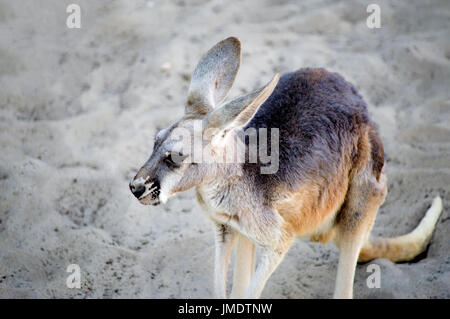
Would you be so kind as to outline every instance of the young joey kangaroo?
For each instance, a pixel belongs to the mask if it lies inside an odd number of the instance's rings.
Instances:
[[[387,258],[393,261],[411,260],[425,249],[442,209],[442,200],[437,196],[418,227],[408,235],[392,238],[369,238],[378,209],[385,199],[387,187],[384,165],[383,145],[368,115],[366,104],[353,85],[345,81],[340,75],[321,69],[307,68],[285,74],[280,78],[278,74],[265,86],[253,92],[224,103],[225,98],[232,85],[240,65],[241,45],[237,38],[231,37],[218,43],[204,55],[192,75],[184,116],[171,126],[158,132],[155,138],[153,153],[131,182],[130,189],[143,205],[157,205],[176,193],[195,187],[199,204],[215,226],[215,292],[218,298],[225,298],[227,270],[232,248],[236,242],[236,258],[231,298],[258,298],[270,276],[282,260],[297,235],[325,243],[333,238],[340,252],[334,298],[352,298],[355,267],[358,261],[366,261],[376,258]],[[278,159],[277,170],[267,174],[260,173],[266,165],[259,158],[254,162],[223,162],[223,154],[232,148],[237,135],[250,128],[278,129],[278,149],[270,148]],[[209,160],[198,159],[187,138],[180,139],[180,130],[193,135],[208,135],[208,140],[202,139],[200,147]],[[260,253],[255,270],[255,245]],[[249,155],[250,143],[244,142],[245,152]]]

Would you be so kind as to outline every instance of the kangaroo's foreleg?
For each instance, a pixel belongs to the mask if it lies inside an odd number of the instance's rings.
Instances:
[[[270,276],[274,271],[282,260],[289,248],[293,244],[294,235],[286,232],[284,228],[284,221],[277,211],[270,209],[266,209],[255,214],[252,223],[248,223],[252,228],[248,227],[246,233],[260,249],[259,258],[255,273],[245,294],[245,298],[259,298],[266,283]]]
[[[224,224],[215,224],[215,276],[214,280],[215,292],[216,298],[222,299],[226,299],[226,290],[227,272],[231,253],[234,241],[236,236],[236,232],[229,226]]]
[[[235,259],[234,272],[232,292],[231,293],[230,298],[244,298],[254,272],[255,246],[246,236],[239,234],[237,239],[236,248]]]
[[[284,241],[276,247],[261,247],[261,252],[256,270],[245,296],[245,298],[254,299],[259,298],[262,292],[267,281],[271,275],[275,270],[282,260],[292,243],[292,239],[287,241]]]
[[[250,282],[250,284],[245,294],[245,298],[255,299],[259,298],[267,281],[282,260],[289,248],[292,244],[294,239],[294,235],[286,232],[284,228],[284,220],[276,210],[268,209],[264,209],[253,214],[252,220],[248,220],[244,232],[260,249],[258,261],[255,272]]]

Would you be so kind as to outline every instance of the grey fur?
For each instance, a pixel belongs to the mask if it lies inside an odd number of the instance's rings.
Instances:
[[[355,132],[363,125],[374,125],[368,117],[366,104],[353,85],[346,81],[338,73],[331,73],[323,69],[304,68],[292,73],[284,74],[272,94],[260,108],[245,129],[249,127],[260,128],[279,128],[280,132],[279,149],[279,170],[273,175],[264,175],[258,174],[261,164],[244,164],[244,171],[247,178],[251,180],[266,203],[270,205],[270,199],[274,197],[272,193],[275,187],[283,186],[290,190],[295,190],[301,184],[312,180],[322,179],[326,181],[334,175],[329,174],[339,169],[343,152],[351,152],[347,156],[352,157],[352,151],[356,153],[356,144],[359,137]],[[320,74],[319,80],[315,76],[316,72]],[[347,144],[352,147],[346,149]]]
[[[273,92],[279,79],[279,74],[276,74],[268,84],[261,88],[251,93],[241,96],[223,104],[210,111],[204,118],[203,123],[205,129],[212,128],[224,128],[232,122],[232,126],[242,128],[248,123],[264,102]]]
[[[185,112],[187,114],[205,114],[223,101],[231,87],[233,83],[240,66],[241,56],[241,44],[238,38],[230,37],[218,43],[207,52],[202,58],[193,73],[189,89],[187,102]]]

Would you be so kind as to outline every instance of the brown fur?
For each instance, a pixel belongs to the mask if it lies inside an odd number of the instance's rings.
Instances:
[[[326,180],[318,178],[311,178],[313,181],[303,185],[289,196],[285,199],[278,201],[274,207],[285,220],[285,231],[300,236],[311,235],[313,241],[327,242],[334,237],[336,222],[342,221],[342,207],[344,203],[350,201],[348,191],[353,179],[365,169],[372,160],[373,154],[379,155],[379,152],[372,152],[371,147],[370,134],[374,135],[373,140],[379,140],[375,132],[372,127],[361,129],[361,134],[357,141],[356,146],[350,145],[342,153],[341,165],[332,178]],[[327,220],[330,227],[320,228]],[[375,192],[371,188],[370,193]],[[353,157],[348,155],[353,153]],[[315,231],[319,228],[319,232]]]

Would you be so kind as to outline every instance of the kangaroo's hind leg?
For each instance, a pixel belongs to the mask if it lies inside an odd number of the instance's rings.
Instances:
[[[360,251],[365,242],[368,238],[374,222],[379,207],[384,201],[387,191],[386,178],[384,174],[381,174],[378,181],[367,168],[358,175],[354,177],[349,188],[345,201],[338,216],[336,228],[336,234],[335,241],[340,251],[334,298],[352,298],[353,294],[353,285],[355,269]]]

